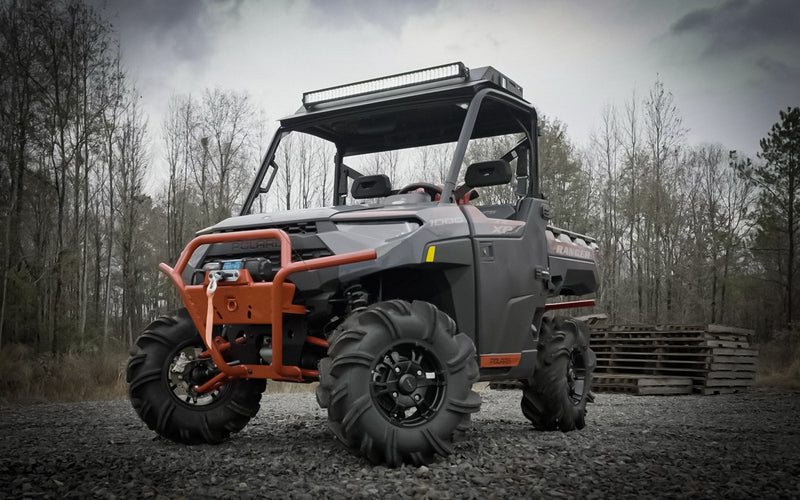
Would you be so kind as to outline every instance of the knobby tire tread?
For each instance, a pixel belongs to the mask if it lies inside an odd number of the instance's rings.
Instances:
[[[163,437],[184,444],[218,443],[224,440],[232,433],[240,431],[259,410],[259,405],[266,382],[262,380],[240,380],[230,383],[216,401],[206,406],[192,406],[178,399],[169,388],[168,374],[169,364],[180,346],[195,343],[202,346],[202,341],[187,311],[183,309],[171,315],[161,317],[151,323],[137,340],[127,366],[126,375],[130,400],[135,410],[148,427]]]
[[[592,375],[596,364],[596,356],[589,346],[589,334],[588,327],[580,321],[558,317],[543,319],[539,338],[537,364],[533,377],[529,380],[524,381],[521,408],[524,416],[530,420],[536,429],[544,431],[569,431],[581,429],[585,426],[586,405],[590,397]],[[582,357],[585,368],[584,389],[580,401],[574,403],[570,397],[566,373],[570,362],[570,354],[576,350]]]
[[[448,316],[427,302],[394,300],[371,305],[364,310],[351,314],[331,336],[328,357],[323,359],[319,364],[320,383],[317,389],[317,402],[328,411],[328,424],[331,431],[351,452],[359,454],[374,463],[383,463],[392,467],[407,463],[418,465],[430,463],[437,455],[444,456],[452,453],[453,438],[463,434],[470,427],[471,414],[480,410],[480,396],[470,388],[479,376],[474,344],[465,334],[457,334],[455,322]],[[441,407],[429,420],[415,428],[408,428],[395,425],[379,412],[369,392],[369,373],[379,355],[394,342],[414,341],[435,353],[447,375],[446,395]]]

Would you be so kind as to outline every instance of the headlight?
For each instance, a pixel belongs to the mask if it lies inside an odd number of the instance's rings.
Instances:
[[[380,223],[339,223],[335,225],[339,231],[351,233],[383,241],[387,241],[412,232],[420,227],[420,223],[403,221],[404,222]]]

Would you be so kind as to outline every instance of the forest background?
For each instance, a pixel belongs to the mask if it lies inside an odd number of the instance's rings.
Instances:
[[[158,271],[158,262],[173,263],[195,231],[236,213],[269,141],[269,122],[247,93],[238,89],[200,89],[193,95],[174,94],[162,124],[150,122],[140,106],[134,80],[121,64],[121,47],[111,24],[83,1],[0,1],[0,314],[0,394],[79,398],[106,384],[109,394],[118,394],[126,351],[143,327],[162,311],[179,305],[170,284]],[[753,329],[767,365],[800,380],[798,318],[798,242],[800,203],[800,111],[794,102],[775,112],[775,125],[762,136],[761,151],[753,159],[735,151],[735,145],[688,144],[686,126],[668,86],[656,75],[647,90],[606,106],[590,143],[579,147],[569,138],[566,125],[554,116],[541,118],[540,156],[542,190],[554,206],[554,224],[599,238],[601,285],[596,311],[606,313],[612,323],[717,323]],[[292,147],[309,149],[278,178],[276,207],[295,209],[324,204],[331,180],[312,167],[313,159],[330,153],[299,142]],[[157,149],[169,168],[156,190],[145,189]],[[86,380],[65,391],[56,381],[80,372]]]

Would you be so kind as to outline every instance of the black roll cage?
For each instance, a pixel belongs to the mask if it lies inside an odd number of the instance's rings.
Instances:
[[[521,141],[502,158],[508,160],[517,159],[518,197],[539,197],[538,126],[538,117],[535,108],[525,101],[510,94],[492,87],[484,87],[477,91],[470,100],[443,188],[440,203],[454,203],[453,193],[469,142],[474,133],[477,117],[486,98],[500,103],[529,115],[530,123],[526,124],[516,117],[513,118],[525,133],[529,149],[529,159],[522,154],[526,140]],[[274,135],[239,215],[251,214],[256,197],[269,191],[276,175],[278,166],[274,161],[276,152],[281,140],[292,131],[305,132],[309,121],[300,122],[305,126],[287,126],[282,119],[281,125]],[[347,194],[347,178],[356,179],[362,175],[344,164],[343,160],[346,150],[346,145],[333,141],[336,146],[334,180],[333,206],[344,205]],[[266,175],[271,166],[273,169],[266,186],[262,187]],[[374,106],[365,107],[363,111],[370,108],[378,109]],[[331,137],[320,137],[330,141]],[[521,187],[525,187],[524,194]]]

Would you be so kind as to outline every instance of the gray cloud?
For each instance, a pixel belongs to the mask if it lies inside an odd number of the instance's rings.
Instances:
[[[790,66],[784,62],[776,60],[768,56],[763,56],[756,61],[756,65],[762,70],[771,78],[778,81],[791,82],[800,83],[800,68]]]
[[[724,16],[728,15],[732,12],[738,11],[747,6],[749,0],[730,0],[723,5],[713,8],[704,8],[693,11],[687,14],[675,23],[671,30],[676,33],[698,30],[704,30],[715,24],[715,18],[720,15]]]
[[[237,19],[242,0],[235,1],[215,0],[202,1],[192,0],[89,0],[89,3],[105,15],[112,23],[124,41],[135,44],[153,41],[162,49],[171,52],[180,60],[192,62],[201,59],[214,43],[215,25],[229,18]]]
[[[671,26],[671,33],[678,36],[690,34],[699,36],[705,43],[705,55],[714,56],[725,55],[749,49],[756,49],[768,44],[787,44],[800,50],[800,3],[795,0],[730,0],[715,7],[695,10],[685,15]]]
[[[422,14],[435,11],[439,0],[373,0],[369,1],[357,0],[310,0],[309,5],[312,13],[316,14],[317,22],[345,29],[349,29],[360,20],[380,27],[394,34],[399,34],[408,18],[415,14]]]

